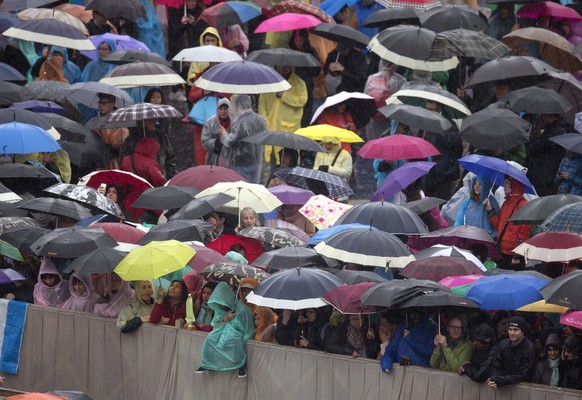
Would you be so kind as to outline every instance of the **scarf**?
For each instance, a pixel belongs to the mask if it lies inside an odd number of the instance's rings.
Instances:
[[[550,381],[550,385],[553,386],[558,386],[559,382],[559,365],[560,357],[557,357],[557,358],[553,360],[548,358],[548,363],[550,367],[552,372]]]
[[[348,323],[347,332],[347,342],[352,346],[354,350],[358,352],[364,348],[365,342],[364,336],[361,328],[357,328]]]

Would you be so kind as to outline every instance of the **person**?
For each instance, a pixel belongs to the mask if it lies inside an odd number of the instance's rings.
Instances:
[[[558,194],[563,194],[582,195],[582,154],[573,152],[568,150],[565,157],[562,160],[558,168],[556,176],[554,181],[556,186],[558,186]]]
[[[242,244],[237,243],[237,244],[232,245],[229,250],[224,256],[234,262],[242,264],[249,264],[247,259],[246,258],[246,250]]]
[[[247,302],[247,297],[250,293],[252,291],[258,286],[260,282],[256,279],[246,277],[241,280],[238,286],[238,299],[250,309],[253,314],[256,307],[256,305]]]
[[[103,61],[103,59],[110,55],[116,49],[114,41],[109,40],[104,40],[98,44],[96,52],[97,54],[97,59],[89,62],[84,68],[80,78],[80,82],[97,82],[106,74],[116,67],[116,65]]]
[[[513,12],[513,3],[506,2],[502,3],[499,3],[496,10],[491,15],[488,27],[485,33],[490,36],[499,40],[514,29],[516,18]],[[516,28],[520,26],[518,24]]]
[[[473,352],[473,344],[467,337],[465,325],[461,318],[456,316],[448,319],[446,327],[446,336],[438,332],[433,341],[435,346],[430,359],[430,367],[448,371],[457,371],[461,365],[471,359]]]
[[[246,58],[249,47],[249,42],[248,38],[242,29],[239,24],[229,24],[218,28],[218,32],[221,39],[224,44],[224,47],[239,54],[243,59]]]
[[[328,53],[324,66],[324,72],[326,79],[326,88],[328,96],[334,95],[343,91],[350,92],[363,92],[367,77],[367,63],[363,54],[347,42],[343,41],[339,41],[336,48]]]
[[[168,38],[168,57],[172,58],[180,51],[185,48],[195,47],[200,40],[200,36],[207,25],[204,21],[196,21],[202,12],[206,7],[204,0],[185,0],[185,8],[179,5],[177,8],[169,6],[167,8],[168,22],[167,30]]]
[[[257,212],[251,207],[244,207],[240,213],[240,225],[234,230],[238,233],[243,229],[257,226],[261,226],[258,216]]]
[[[471,335],[473,346],[473,354],[470,360],[462,363],[458,370],[459,375],[466,375],[472,380],[479,383],[484,382],[489,378],[490,367],[496,348],[496,336],[491,326],[484,322],[480,322],[472,330]]]
[[[387,347],[391,340],[397,325],[389,312],[384,312],[380,314],[379,319],[378,337],[380,342],[380,352],[378,353],[377,360],[381,360],[384,355],[386,347]]]
[[[120,165],[121,170],[134,173],[145,179],[155,187],[165,186],[166,180],[156,159],[157,154],[160,148],[160,144],[152,138],[148,137],[142,137],[135,147],[134,153],[124,157]]]
[[[34,288],[33,295],[35,304],[37,304],[52,307],[59,307],[70,297],[69,286],[69,282],[64,280],[50,257],[45,256],[42,261],[38,276],[38,281]]]
[[[269,308],[260,306],[255,308],[254,315],[255,333],[254,340],[261,342],[267,342],[271,343],[278,344],[274,335],[269,335],[269,340],[265,340],[263,336],[265,332],[271,328],[276,321],[276,314]]]
[[[66,310],[79,311],[89,313],[93,313],[95,305],[96,305],[99,299],[99,295],[95,293],[90,275],[81,273],[73,273],[69,282],[69,287],[70,297],[59,307]]]
[[[531,381],[535,383],[543,384],[553,386],[558,386],[560,381],[559,367],[560,359],[560,340],[557,334],[551,333],[547,338],[544,345],[545,356],[535,366]]]
[[[94,309],[94,313],[101,316],[111,318],[117,318],[122,309],[126,306],[133,297],[135,297],[135,293],[128,282],[124,281],[115,273],[111,274],[110,286],[110,290],[108,294],[108,302],[104,303],[96,304]]]
[[[327,352],[338,354],[350,355],[354,358],[365,358],[376,359],[380,349],[380,344],[377,333],[368,322],[368,315],[348,315],[346,320],[338,324],[325,338],[324,347]]]
[[[48,60],[58,60],[57,63],[62,66],[62,71],[64,76],[68,83],[72,84],[80,82],[81,76],[81,70],[76,64],[69,60],[67,51],[65,48],[57,46],[52,46],[50,50]]]
[[[244,344],[254,336],[254,319],[251,310],[243,303],[237,299],[235,294],[226,282],[219,282],[208,302],[209,307],[216,313],[212,322],[213,329],[205,338],[201,352],[201,366],[194,372],[203,374],[206,370],[225,371],[238,369],[238,378],[244,378],[247,374],[247,356]]]
[[[307,219],[304,215],[299,212],[299,209],[303,206],[296,204],[283,204],[277,212],[277,219],[287,222],[299,228],[309,236],[313,236],[315,233],[315,227],[312,222]]]
[[[216,64],[205,62],[191,62],[187,75],[187,82],[192,85],[188,95],[188,99],[191,103],[195,103],[204,96],[210,95],[210,92],[202,89],[195,86],[194,83],[208,68]],[[200,36],[199,41],[199,46],[205,46],[209,45],[217,47],[223,47],[223,45],[217,30],[213,27],[206,27]]]
[[[232,123],[229,133],[221,132],[221,140],[223,147],[221,152],[222,166],[232,169],[244,177],[248,182],[255,183],[259,183],[261,174],[262,156],[261,145],[250,143],[242,142],[242,139],[264,132],[268,130],[266,122],[263,116],[252,111],[252,105],[250,96],[246,95],[238,95],[231,100]]]
[[[365,84],[364,93],[373,97],[377,108],[380,108],[386,104],[386,100],[400,89],[406,81],[404,77],[397,73],[396,74],[397,65],[381,58],[378,65],[378,72],[369,76]]]
[[[144,102],[152,104],[159,105],[165,104],[165,101],[164,96],[162,92],[159,88],[152,88],[150,89],[149,89],[144,98]]]
[[[103,14],[96,10],[92,10],[92,18],[86,25],[90,36],[94,36],[101,35],[108,33],[117,34],[117,31],[113,24],[111,24]]]
[[[455,221],[455,226],[461,226],[465,225],[478,227],[487,230],[492,237],[496,238],[496,233],[489,220],[489,216],[498,212],[499,208],[495,199],[491,193],[492,183],[488,180],[480,176],[474,176],[471,180],[469,188],[470,188],[469,196],[462,204]],[[484,203],[485,199],[489,199],[489,204],[491,204],[491,211],[488,211]]]
[[[230,101],[226,98],[223,98],[218,101],[216,108],[216,115],[208,119],[204,124],[202,128],[201,139],[202,145],[207,152],[205,160],[205,164],[210,165],[219,165],[219,157],[222,149],[221,134],[222,132],[227,133],[231,125],[231,120],[229,114]]]
[[[357,133],[357,127],[351,113],[348,109],[346,100],[342,102],[329,107],[325,108],[315,121],[318,124],[325,124],[352,131],[352,132]],[[350,144],[342,141],[341,148],[351,154],[352,154],[352,149]]]
[[[168,293],[164,297],[164,291],[161,286],[158,290],[158,299],[155,303],[150,316],[150,322],[156,324],[161,324],[169,326],[176,326],[176,324],[183,324],[186,317],[186,302],[188,295],[188,289],[185,283],[181,280],[177,279],[172,281],[168,289]]]
[[[200,328],[206,326],[210,328],[211,323],[214,316],[214,311],[208,306],[208,302],[213,292],[217,285],[217,282],[210,281],[206,283],[203,287],[199,297],[195,300],[194,305],[194,312],[197,324]]]
[[[154,303],[153,292],[153,285],[151,281],[147,280],[142,280],[135,283],[135,298],[123,307],[117,319],[117,328],[122,333],[130,333],[135,331],[144,323],[148,323]]]
[[[317,350],[326,350],[325,347],[328,343],[328,338],[325,334],[327,325],[329,321],[329,317],[323,309],[309,308],[304,310],[300,310],[297,315],[296,323],[293,327],[293,333],[294,346],[300,348],[305,348]],[[343,343],[341,338],[337,340],[341,345]],[[345,335],[342,339],[345,340]]]
[[[529,331],[529,324],[520,316],[514,316],[509,320],[508,329],[509,338],[502,340],[496,347],[491,365],[490,378],[486,381],[489,387],[494,389],[521,382],[526,382],[530,379],[536,357],[535,346],[526,336]]]
[[[225,227],[225,223],[226,219],[225,215],[217,211],[213,211],[207,215],[204,219],[209,224],[213,225],[213,229],[209,232],[210,240],[214,240],[220,237],[224,233]]]
[[[504,310],[500,310],[494,315],[491,322],[496,334],[496,342],[498,343],[503,340],[508,338],[508,327],[509,321],[512,316],[509,312]]]
[[[352,157],[348,152],[340,147],[340,140],[336,137],[324,137],[323,140],[324,146],[326,151],[317,153],[314,164],[313,169],[329,173],[340,177],[347,181],[348,181],[352,174]]]
[[[562,346],[559,368],[559,377],[560,375],[559,387],[582,390],[582,363],[580,339],[575,335],[571,335],[566,338]]]
[[[473,243],[468,249],[477,259],[483,263],[487,270],[498,267],[497,265],[489,256],[489,247],[483,243]]]
[[[41,66],[39,70],[39,76],[34,80],[39,81],[53,81],[65,83],[68,83],[67,79],[65,78],[62,70],[62,66],[59,62],[59,59],[56,60],[52,59],[47,59]]]

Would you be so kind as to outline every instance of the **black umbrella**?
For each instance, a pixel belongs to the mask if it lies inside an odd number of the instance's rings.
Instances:
[[[75,201],[80,204],[101,213],[105,212],[106,213],[118,217],[122,215],[122,213],[118,205],[114,202],[101,194],[94,189],[88,186],[60,183],[44,189],[44,191],[53,195]]]
[[[0,201],[2,204],[19,202],[23,198],[19,196],[8,188],[2,184],[0,182]]]
[[[387,282],[387,280],[376,273],[371,271],[363,271],[349,270],[343,269],[336,272],[335,276],[342,280],[345,284],[350,285],[356,284],[364,282],[375,282],[379,283],[383,282]]]
[[[411,105],[401,104],[393,104],[381,107],[378,111],[388,118],[405,124],[412,128],[426,130],[432,132],[444,134],[453,128],[452,123],[440,114],[429,110],[425,108]]]
[[[37,192],[57,182],[57,178],[48,170],[46,168],[25,164],[16,163],[14,164],[8,164],[0,165],[0,181],[7,187],[16,193],[23,193],[27,191],[32,192]]]
[[[404,302],[427,291],[431,291],[438,290],[447,293],[451,293],[450,289],[433,281],[413,279],[402,280],[396,279],[386,282],[382,282],[370,288],[360,296],[364,305],[388,307],[390,308],[395,307]]]
[[[500,41],[490,36],[483,33],[464,29],[456,29],[448,31],[444,31],[437,34],[432,45],[428,59],[430,61],[436,61],[450,58],[454,56],[463,57],[468,57],[487,60],[491,60],[511,55],[511,49],[506,45]]]
[[[430,197],[426,197],[419,200],[408,202],[402,205],[406,208],[418,214],[422,214],[432,209],[441,205],[442,204],[446,203],[446,201],[438,198]]]
[[[5,63],[0,63],[0,80],[3,81],[26,81],[26,77],[13,67]]]
[[[315,249],[304,247],[295,247],[297,246],[275,249],[261,254],[252,264],[256,266],[265,268],[269,270],[288,269],[293,268],[320,265],[318,266],[328,267],[322,256],[316,253]]]
[[[311,33],[336,42],[346,42],[355,47],[359,48],[367,46],[370,40],[370,38],[366,35],[349,26],[345,25],[326,23],[322,23],[311,29]]]
[[[145,7],[141,4],[139,0],[90,0],[85,3],[85,10],[93,10],[97,11],[109,19],[122,17],[131,21],[134,21],[139,18],[147,18]]]
[[[256,144],[280,146],[286,148],[319,152],[325,152],[325,149],[319,144],[313,140],[307,137],[288,132],[278,131],[270,131],[250,136],[242,140],[242,141]]]
[[[28,89],[22,86],[9,82],[4,81],[0,81],[0,106],[9,106],[16,102],[26,101],[35,99],[36,95]]]
[[[239,287],[242,279],[247,278],[257,279],[257,280],[261,281],[267,278],[269,274],[261,269],[245,264],[233,262],[217,262],[208,266],[198,273],[210,281],[222,281],[227,283],[232,287]]]
[[[489,107],[483,110],[469,116],[463,120],[460,131],[462,138],[474,146],[478,149],[495,150],[509,150],[521,144],[528,142],[532,126],[529,122],[521,118],[513,112],[505,109],[501,109],[493,107]]]
[[[126,92],[113,86],[107,84],[96,82],[81,82],[71,85],[65,98],[74,105],[82,104],[92,108],[98,108],[99,94],[102,93],[114,96],[116,101],[115,106],[119,108],[127,107],[135,103]]]
[[[168,210],[181,208],[194,199],[194,198],[200,191],[194,188],[175,186],[161,186],[163,187],[150,188],[143,192],[133,204],[132,208],[141,208],[155,210]]]
[[[113,272],[117,266],[127,255],[127,253],[108,247],[101,247],[73,260],[68,266],[67,266],[63,272],[68,273],[83,273],[92,274]]]
[[[280,229],[268,227],[248,227],[238,232],[238,235],[250,238],[256,239],[263,245],[273,248],[298,247],[306,245],[302,241],[290,234]]]
[[[575,116],[576,113],[582,111],[582,83],[575,78],[571,73],[561,72],[563,73],[551,73],[541,76],[542,81],[535,84],[537,86],[554,90],[568,100],[569,103],[573,105],[573,108],[565,115],[565,119],[569,124],[574,124]]]
[[[566,205],[582,202],[582,197],[568,194],[559,194],[557,195],[545,196],[530,201],[518,210],[510,217],[509,221],[518,224],[540,224],[552,214],[552,213]],[[582,135],[577,134],[577,135],[582,137]]]
[[[152,241],[162,241],[174,239],[180,241],[196,241],[203,242],[206,235],[209,231],[213,229],[212,225],[202,220],[185,220],[175,219],[166,223],[157,225],[151,228],[137,243],[138,244],[144,245]]]
[[[499,99],[506,107],[517,113],[522,112],[537,114],[566,114],[572,107],[568,100],[553,90],[533,86],[512,91]]]
[[[26,110],[17,109],[13,108],[9,108],[0,110],[0,124],[15,122],[25,123],[37,126],[45,130],[49,130],[52,126],[50,122],[41,114]]]
[[[51,231],[48,229],[37,227],[21,227],[21,228],[10,230],[3,233],[0,237],[0,239],[5,241],[16,247],[23,253],[32,254],[30,247],[31,244],[45,234]]]
[[[438,86],[420,83],[422,84],[411,84],[393,94],[393,98],[394,96],[404,104],[424,107],[427,101],[433,101],[441,104],[445,113],[452,118],[463,118],[471,114],[470,110],[462,100],[453,94],[446,90],[442,89]]]
[[[382,30],[397,25],[404,24],[420,26],[420,21],[418,16],[419,12],[411,8],[405,7],[401,7],[399,8],[393,8],[383,9],[376,11],[367,19],[363,25],[363,27],[368,27],[372,28],[376,27]]]
[[[193,219],[200,218],[208,214],[234,199],[235,197],[222,193],[202,197],[191,201],[180,209],[170,217],[170,220],[183,219]]]
[[[246,60],[255,62],[267,65],[276,66],[311,67],[321,67],[321,63],[311,54],[295,50],[284,48],[275,48],[273,49],[257,50],[250,53]]]
[[[414,308],[421,308],[425,313],[427,308],[468,309],[479,309],[480,306],[472,300],[464,296],[437,289],[433,291],[424,291],[406,301],[403,302],[397,305],[398,309],[402,310]]]
[[[578,310],[582,309],[582,292],[580,288],[582,284],[582,270],[576,270],[564,275],[557,277],[540,290],[540,292],[547,303],[559,305]]]
[[[115,247],[119,244],[114,240],[101,228],[75,228],[60,228],[46,234],[32,244],[31,248],[34,253],[39,256],[49,256],[63,258],[75,258],[86,254],[100,247]]]
[[[31,218],[27,217],[0,217],[0,235],[3,235],[4,233],[19,229],[26,228],[39,228],[40,226],[37,221]]]
[[[582,134],[577,132],[573,133],[568,133],[556,136],[548,139],[554,142],[563,147],[567,150],[577,153],[582,153]]]
[[[41,197],[23,201],[18,204],[17,208],[23,209],[34,212],[38,212],[53,215],[67,217],[76,220],[82,220],[80,219],[91,217],[92,215],[88,209],[77,203],[69,200],[49,197]]]
[[[111,53],[102,60],[105,62],[116,64],[124,64],[136,62],[152,62],[165,65],[170,66],[169,62],[158,54],[153,52],[148,52],[137,50],[119,50]]]
[[[457,29],[462,29],[466,31],[482,31],[486,30],[488,26],[487,19],[482,13],[475,9],[466,5],[442,5],[428,10],[420,15],[420,21],[422,26],[437,32],[447,31]]]
[[[94,170],[103,165],[105,156],[109,151],[106,144],[95,134],[90,134],[85,137],[85,143],[79,143],[71,142],[64,140],[59,140],[59,144],[69,155],[70,160],[72,164],[81,168],[86,168],[90,170]]]
[[[61,135],[61,139],[70,142],[85,143],[87,136],[91,135],[91,132],[79,123],[63,116],[52,113],[42,113],[41,115],[55,128],[56,128]]]
[[[552,66],[536,58],[525,56],[510,56],[490,61],[478,68],[474,72],[465,84],[466,87],[477,85],[482,83],[528,77],[535,77],[552,72],[557,72]]]

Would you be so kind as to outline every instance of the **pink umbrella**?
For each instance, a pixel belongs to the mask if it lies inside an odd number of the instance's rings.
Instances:
[[[438,283],[449,288],[470,284],[483,277],[483,275],[467,275],[463,276],[451,276],[441,279]]]
[[[330,199],[322,195],[313,196],[313,197],[298,210],[302,214],[319,229],[322,229],[332,227],[339,218],[348,210],[353,207],[351,205],[343,204]]]
[[[414,159],[420,159],[440,154],[440,152],[429,142],[421,138],[399,134],[372,140],[366,143],[358,152],[361,157],[366,158],[389,160]]]
[[[196,252],[195,256],[187,263],[191,268],[197,272],[201,271],[208,266],[215,263],[220,262],[229,262],[230,260],[215,250],[198,244],[192,243],[187,243],[189,247],[193,248]]]
[[[556,18],[574,20],[582,20],[582,16],[573,9],[554,2],[546,1],[547,2],[530,3],[523,6],[517,13],[518,16],[528,18],[537,19],[542,16],[550,16]]]
[[[146,232],[127,224],[115,222],[107,222],[105,223],[96,223],[89,226],[89,228],[101,228],[116,241],[125,243],[136,244]]]
[[[269,18],[260,24],[254,32],[257,33],[291,31],[295,30],[312,28],[322,23],[322,21],[312,15],[302,14],[286,13]]]
[[[376,285],[378,282],[363,282],[357,284],[340,286],[333,289],[322,297],[324,301],[331,305],[343,314],[372,314],[380,311],[384,308],[380,307],[363,305],[361,299],[362,294],[371,287]]]
[[[561,324],[570,326],[575,328],[582,329],[582,311],[576,311],[572,310],[565,313],[560,316],[560,322]]]

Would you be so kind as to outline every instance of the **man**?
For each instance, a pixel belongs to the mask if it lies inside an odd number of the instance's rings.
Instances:
[[[494,331],[488,324],[483,322],[476,325],[473,329],[471,335],[473,346],[473,354],[470,361],[464,362],[458,369],[459,375],[465,375],[476,382],[485,382],[489,376],[491,362],[496,350],[496,336]]]
[[[326,88],[328,96],[334,95],[342,91],[351,92],[363,92],[367,78],[367,63],[364,55],[348,43],[340,41],[335,49],[328,54],[325,62],[324,71],[326,79]]]
[[[508,334],[509,338],[503,340],[498,344],[492,361],[490,377],[487,381],[488,386],[493,389],[516,383],[528,381],[531,375],[536,359],[536,353],[534,344],[524,336],[529,330],[529,326],[525,320],[519,316],[515,316],[510,319],[508,325]]]
[[[202,145],[207,152],[205,160],[205,164],[210,165],[219,165],[219,156],[222,150],[222,144],[220,140],[222,132],[226,134],[231,125],[231,120],[229,114],[230,101],[226,98],[223,98],[218,101],[215,116],[208,119],[204,124],[202,129],[201,138]]]

